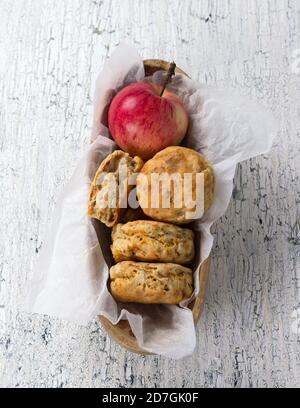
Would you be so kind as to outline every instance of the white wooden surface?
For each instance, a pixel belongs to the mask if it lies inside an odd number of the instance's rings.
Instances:
[[[2,386],[67,387],[130,387],[135,386],[221,387],[298,387],[300,383],[300,336],[292,313],[300,307],[300,187],[299,183],[300,125],[300,78],[294,58],[300,46],[300,9],[298,0],[186,0],[182,1],[148,0],[0,0],[0,178],[1,184],[0,227],[0,381]],[[195,79],[210,84],[235,87],[243,94],[255,97],[273,110],[280,123],[280,133],[271,154],[243,163],[237,171],[233,198],[227,213],[214,227],[216,241],[204,314],[198,326],[198,345],[193,357],[177,362],[158,357],[141,357],[126,352],[108,338],[95,321],[86,328],[48,317],[26,315],[21,309],[25,284],[31,276],[55,202],[89,140],[92,110],[91,98],[96,73],[120,41],[135,45],[143,57],[173,59]]]

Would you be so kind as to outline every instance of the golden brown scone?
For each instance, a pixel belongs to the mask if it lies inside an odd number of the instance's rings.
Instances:
[[[194,257],[194,235],[193,231],[170,224],[154,221],[139,221],[128,222],[127,224],[118,224],[113,228],[112,235],[112,243],[111,248],[113,256],[116,262],[131,260],[150,262],[175,262],[179,264],[186,264],[192,261]]]
[[[119,207],[119,201],[123,202],[127,200],[127,196],[133,187],[128,185],[128,178],[142,169],[143,163],[142,159],[137,156],[133,158],[129,156],[129,154],[120,150],[116,150],[105,158],[100,165],[96,173],[90,189],[88,207],[88,215],[99,220],[109,227],[111,227],[118,223],[121,215],[124,210]],[[119,197],[119,171],[120,166],[127,166],[127,171],[128,177],[124,179],[123,186],[127,185],[127,194],[123,197]],[[113,205],[109,204],[110,200]]]
[[[133,302],[147,304],[178,304],[182,301],[189,298],[192,294],[193,290],[193,278],[192,271],[188,268],[172,263],[144,263],[125,261],[117,264],[110,268],[110,272],[111,284],[110,282],[111,293],[116,300],[122,302]]]
[[[200,217],[191,218],[191,214],[196,210],[195,206],[191,208],[185,205],[183,197],[184,191],[183,182],[182,185],[181,205],[178,209],[178,204],[174,203],[174,191],[178,193],[178,188],[174,187],[174,183],[171,183],[170,196],[170,208],[163,208],[162,201],[163,197],[167,197],[166,189],[162,189],[162,183],[159,184],[159,197],[154,204],[159,208],[154,208],[151,204],[151,194],[156,188],[152,186],[151,179],[151,174],[164,175],[178,174],[182,176],[185,174],[192,174],[192,199],[196,200],[196,173],[203,173],[204,177],[204,211],[210,208],[213,202],[215,181],[213,170],[209,162],[200,154],[192,149],[177,146],[173,146],[167,148],[156,154],[153,158],[146,162],[137,178],[137,196],[144,213],[155,220],[169,222],[177,224],[185,224]]]

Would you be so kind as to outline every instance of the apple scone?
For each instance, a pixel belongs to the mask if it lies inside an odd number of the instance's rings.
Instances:
[[[184,264],[190,263],[194,257],[194,234],[192,230],[161,222],[144,220],[140,220],[122,224],[117,224],[112,231],[112,243],[111,248],[113,256],[116,262],[131,260],[131,261],[160,262]]]
[[[192,149],[176,146],[171,146],[156,154],[153,158],[146,162],[137,178],[137,196],[141,207],[146,215],[156,220],[180,224],[187,224],[194,220],[202,217],[204,212],[210,208],[213,202],[215,182],[214,173],[211,165],[202,155]]]
[[[88,215],[91,217],[99,220],[110,228],[119,222],[121,215],[124,210],[121,204],[127,201],[128,195],[131,190],[134,186],[129,184],[129,180],[134,174],[139,172],[143,165],[143,161],[140,157],[136,156],[133,158],[127,153],[120,150],[116,150],[105,158],[100,165],[91,184],[88,205]],[[124,175],[120,178],[120,172]]]
[[[172,263],[148,263],[125,261],[112,266],[110,270],[110,285],[111,293],[117,301],[124,302],[133,302],[147,304],[178,304],[182,301],[189,298],[193,292],[193,277],[191,269]]]

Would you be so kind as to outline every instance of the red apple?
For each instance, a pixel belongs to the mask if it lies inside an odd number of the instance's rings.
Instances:
[[[138,82],[130,85],[121,90],[114,98],[109,108],[108,117],[109,128],[113,138],[120,148],[131,155],[137,155],[144,159],[148,159],[154,156],[158,152],[171,145],[179,145],[183,139],[187,131],[188,125],[188,115],[180,98],[166,88],[160,97],[162,89],[161,85],[145,82]]]

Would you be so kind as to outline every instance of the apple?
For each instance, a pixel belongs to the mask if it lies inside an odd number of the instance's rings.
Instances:
[[[157,84],[141,81],[132,84],[122,89],[113,99],[109,108],[108,115],[108,119],[109,129],[114,140],[121,149],[131,155],[137,155],[144,159],[148,159],[154,156],[158,152],[169,146],[179,145],[185,136],[188,128],[188,115],[182,102],[179,97],[170,91]]]

